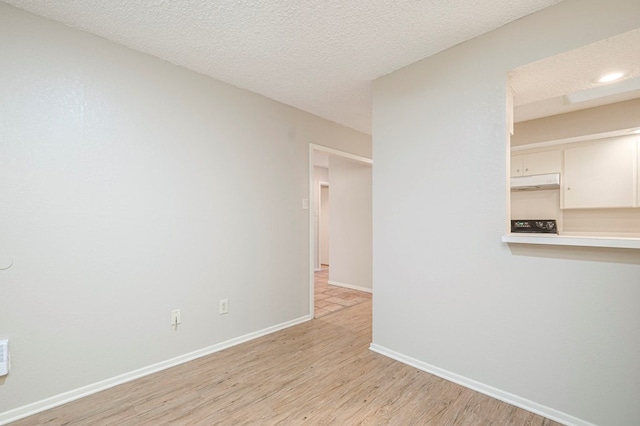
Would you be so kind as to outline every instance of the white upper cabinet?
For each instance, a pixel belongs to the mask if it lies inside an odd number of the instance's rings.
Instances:
[[[638,155],[637,137],[628,136],[604,140],[580,146],[564,148],[564,172],[562,183],[565,209],[578,208],[600,208],[633,207],[637,205],[638,187],[637,169]]]
[[[540,152],[520,155],[515,155],[511,157],[511,177],[535,175],[551,173],[559,173],[561,170],[562,161],[561,160],[561,150],[557,150]]]

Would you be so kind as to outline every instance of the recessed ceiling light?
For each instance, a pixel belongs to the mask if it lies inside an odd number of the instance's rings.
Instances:
[[[597,79],[597,82],[602,83],[607,83],[612,82],[618,80],[624,76],[626,72],[622,71],[617,71],[613,72],[607,73],[601,76]]]

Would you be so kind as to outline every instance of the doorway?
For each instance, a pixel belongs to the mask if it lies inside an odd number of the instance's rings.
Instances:
[[[310,303],[312,316],[316,318],[371,299],[372,289],[372,212],[371,179],[372,163],[370,159],[312,144],[310,144],[310,217]]]

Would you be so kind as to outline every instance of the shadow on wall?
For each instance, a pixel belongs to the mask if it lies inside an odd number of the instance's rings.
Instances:
[[[512,254],[516,256],[538,257],[545,258],[588,261],[625,264],[640,264],[640,250],[620,248],[580,247],[545,245],[515,244],[510,242],[509,247]]]

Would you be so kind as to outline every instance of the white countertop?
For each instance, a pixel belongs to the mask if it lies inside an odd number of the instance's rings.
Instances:
[[[510,233],[502,236],[502,242],[524,244],[558,245],[567,246],[598,247],[640,249],[640,237],[600,235],[578,235],[562,234],[563,235],[550,234]]]

